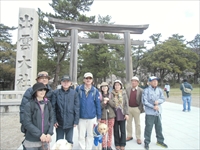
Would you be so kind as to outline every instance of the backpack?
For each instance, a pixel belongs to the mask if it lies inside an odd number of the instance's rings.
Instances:
[[[31,117],[33,115],[35,106],[35,101],[33,100],[30,101],[31,111]],[[26,130],[23,124],[21,124],[21,132],[25,134],[26,132]],[[49,112],[51,111],[51,107],[49,103],[51,102],[49,101],[47,101],[48,108]]]
[[[81,84],[78,88],[78,93],[80,98],[82,98],[82,90],[80,89],[82,86]],[[97,89],[94,87],[94,93],[92,93],[93,98],[94,96],[94,101],[95,101]]]

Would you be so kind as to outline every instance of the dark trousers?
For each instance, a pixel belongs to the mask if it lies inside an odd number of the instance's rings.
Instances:
[[[163,143],[164,139],[162,132],[161,116],[146,115],[145,118],[145,124],[144,139],[145,137],[144,143],[149,144],[151,141],[151,135],[153,126],[155,123],[155,130],[156,134],[157,142],[162,143]]]
[[[64,139],[64,135],[65,137],[65,138],[69,143],[73,144],[73,130],[74,128],[73,127],[65,129],[61,128],[63,127],[60,127],[56,128],[56,141],[60,139]]]
[[[114,138],[115,146],[126,146],[126,130],[125,125],[126,121],[125,120],[123,121],[116,121],[115,119],[114,128]]]
[[[167,98],[169,98],[169,91],[166,91]]]

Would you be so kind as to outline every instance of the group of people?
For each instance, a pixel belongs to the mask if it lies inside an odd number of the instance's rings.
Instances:
[[[78,127],[78,140],[80,149],[92,149],[93,145],[93,128],[96,123],[105,123],[108,127],[108,131],[107,135],[103,136],[102,147],[103,150],[112,150],[111,146],[112,144],[112,137],[114,137],[114,142],[116,150],[125,150],[126,142],[133,139],[132,130],[132,123],[134,118],[135,126],[135,134],[137,144],[142,144],[141,138],[140,115],[141,113],[145,112],[145,117],[144,146],[146,150],[148,150],[151,139],[151,134],[153,126],[155,125],[157,144],[165,148],[169,147],[164,142],[164,138],[162,133],[161,114],[162,110],[161,105],[165,100],[162,89],[158,87],[158,78],[154,76],[149,78],[149,86],[143,90],[143,89],[139,87],[139,78],[135,76],[131,79],[131,86],[124,89],[121,80],[115,80],[111,91],[109,83],[101,82],[99,90],[93,86],[93,77],[92,73],[88,72],[84,74],[83,84],[75,88],[76,89],[71,88],[72,82],[69,75],[64,75],[61,79],[61,88],[54,90],[48,85],[48,81],[50,78],[47,72],[43,71],[38,73],[36,80],[38,82],[35,84],[24,93],[20,108],[20,122],[22,125],[21,129],[24,134],[25,132],[25,138],[23,142],[24,149],[29,150],[41,150],[45,147],[48,148],[51,137],[53,134],[53,128],[56,127],[56,141],[65,138],[69,143],[73,144],[73,135],[74,127]],[[127,131],[127,137],[126,134],[126,129]]]

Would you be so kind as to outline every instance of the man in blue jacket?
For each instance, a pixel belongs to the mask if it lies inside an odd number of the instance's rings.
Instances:
[[[33,91],[32,87],[31,87],[27,89],[24,94],[20,105],[20,122],[22,125],[21,129],[23,133],[24,131],[25,133],[23,126],[24,116],[24,112],[25,108],[24,108],[26,104],[32,97],[32,91]],[[42,83],[46,86],[49,92],[46,94],[46,98],[47,97],[49,101],[51,101],[52,95],[52,90],[50,86],[48,84],[50,77],[46,71],[42,71],[40,72],[39,72],[37,77],[36,80],[37,82]]]
[[[70,88],[71,84],[71,80],[69,76],[68,75],[64,75],[61,80],[61,89],[58,89],[53,92],[52,103],[54,114],[54,126],[56,129],[56,141],[60,139],[64,139],[64,135],[65,135],[65,139],[70,143],[73,144],[73,129],[78,125],[79,121],[79,108],[80,108],[78,96],[77,92],[74,89]]]
[[[87,149],[87,150],[91,150],[93,145],[93,128],[95,123],[96,125],[96,118],[99,122],[101,118],[101,107],[100,103],[99,94],[98,90],[93,86],[92,87],[93,77],[92,73],[88,72],[84,74],[84,81],[83,79],[84,84],[81,85],[76,88],[76,90],[78,93],[79,98],[80,102],[80,117],[78,127],[78,139],[80,148],[84,150]]]
[[[145,108],[145,125],[144,138],[145,138],[144,142],[145,146],[144,146],[146,150],[149,150],[149,144],[151,141],[151,135],[153,126],[155,123],[155,128],[157,141],[157,145],[167,148],[168,147],[164,142],[164,138],[162,132],[161,116],[162,110],[161,104],[165,101],[164,95],[162,89],[158,87],[158,78],[154,76],[153,76],[149,78],[149,83],[150,85],[146,88],[144,90],[142,97],[142,102]]]
[[[183,111],[184,113],[187,109],[189,113],[191,110],[191,92],[193,89],[192,85],[187,82],[187,79],[184,79],[182,84],[180,85],[180,89],[182,92],[183,107]],[[186,91],[185,88],[187,88],[191,90],[190,92]],[[188,106],[186,110],[186,104]]]

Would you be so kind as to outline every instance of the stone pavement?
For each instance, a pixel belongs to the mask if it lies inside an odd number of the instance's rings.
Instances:
[[[165,138],[165,142],[168,146],[168,150],[176,150],[174,149],[183,150],[199,150],[200,148],[200,143],[199,145],[200,137],[200,121],[199,116],[200,112],[200,108],[195,107],[191,107],[191,112],[182,112],[182,105],[168,102],[164,102],[162,106],[163,107],[162,120],[163,130],[163,134]],[[130,150],[134,149],[139,150],[143,150],[144,148],[144,144],[143,142],[140,146],[136,143],[134,133],[133,134],[133,136],[134,140],[127,142],[126,149],[126,150]],[[153,129],[151,138],[151,142],[149,146],[151,150],[157,150],[166,149],[156,145],[156,141],[155,130]],[[79,149],[78,144],[78,136],[77,127],[74,132],[74,144],[73,149]],[[141,121],[142,137],[142,141],[144,141],[143,137],[145,124],[144,123],[145,117],[145,113],[141,114]],[[53,141],[51,144],[51,147],[55,141],[55,135]],[[113,150],[115,148],[114,143],[112,146]],[[133,133],[135,131],[134,127],[134,123],[133,126]],[[20,148],[17,150],[21,150],[21,146]]]

